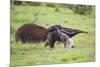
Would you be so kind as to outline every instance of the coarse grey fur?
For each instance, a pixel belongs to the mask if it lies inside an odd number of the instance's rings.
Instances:
[[[62,30],[57,28],[57,31],[61,40],[63,43],[65,48],[68,47],[69,48],[73,47],[73,40],[66,34],[61,31]]]

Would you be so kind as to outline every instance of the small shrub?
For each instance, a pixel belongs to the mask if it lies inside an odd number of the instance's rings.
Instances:
[[[73,6],[72,9],[75,13],[82,14],[82,15],[87,14],[91,14],[92,12],[92,6],[82,5],[75,5],[77,6]]]

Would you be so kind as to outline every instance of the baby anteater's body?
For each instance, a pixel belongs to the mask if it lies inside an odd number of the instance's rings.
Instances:
[[[61,40],[63,43],[65,48],[68,47],[69,48],[73,47],[73,40],[66,34],[61,31],[61,29],[57,29],[57,31]]]

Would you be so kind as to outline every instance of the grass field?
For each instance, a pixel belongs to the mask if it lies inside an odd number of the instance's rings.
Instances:
[[[59,7],[60,11],[55,11],[55,8],[53,7],[38,6],[20,5],[16,5],[11,11],[11,24],[13,31],[14,29],[13,35],[11,35],[11,41],[14,41],[12,42],[11,43],[11,65],[12,67],[22,65],[30,65],[47,64],[57,64],[62,63],[60,64],[67,63],[74,63],[79,62],[77,63],[84,62],[91,62],[95,61],[95,28],[95,16],[94,18],[95,13],[93,13],[90,15],[82,15],[76,14],[71,10],[67,8],[60,8]],[[65,27],[67,27],[77,29],[83,30],[88,32],[88,34],[80,34],[73,37],[75,48],[63,48],[63,44],[60,42],[56,42],[55,48],[54,49],[46,48],[44,47],[44,43],[29,43],[23,44],[20,42],[16,42],[15,39],[14,35],[16,31],[21,25],[25,24],[26,23],[32,23],[43,26],[47,28],[52,25],[57,24],[59,24]]]

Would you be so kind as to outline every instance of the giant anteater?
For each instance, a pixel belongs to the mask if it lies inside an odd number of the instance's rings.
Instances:
[[[47,29],[41,26],[33,24],[25,24],[21,26],[17,29],[17,30],[15,34],[16,41],[17,41],[21,40],[23,43],[30,42],[36,42],[45,41],[47,37],[48,31]]]
[[[15,34],[16,41],[20,41],[19,40],[23,43],[30,42],[41,42],[42,40],[42,42],[46,41],[47,37],[48,39],[47,35],[48,36],[51,38],[48,44],[49,45],[50,45],[52,49],[54,47],[54,43],[57,41],[61,41],[59,37],[59,35],[58,35],[56,30],[54,30],[55,28],[55,26],[58,26],[58,28],[62,27],[62,29],[63,29],[68,33],[66,33],[69,37],[73,37],[75,35],[79,33],[87,33],[85,32],[80,30],[68,28],[66,28],[59,25],[56,25],[49,27],[48,29],[38,25],[34,24],[25,24],[21,26],[17,29],[17,30]]]
[[[63,27],[60,25],[54,25],[50,27],[49,26],[48,31],[49,31],[46,42],[45,43],[45,47],[49,45],[52,49],[53,48],[55,43],[57,40],[60,41],[61,41],[60,37],[57,31],[57,29],[58,29],[62,30],[60,31],[66,34],[67,36],[68,34],[69,40],[70,38],[72,42],[72,39],[71,38],[77,34],[80,33],[89,33],[87,32],[75,29],[67,28]],[[74,47],[73,45],[72,47]]]

